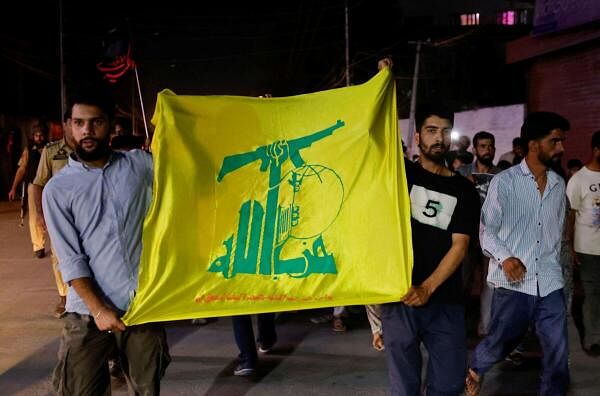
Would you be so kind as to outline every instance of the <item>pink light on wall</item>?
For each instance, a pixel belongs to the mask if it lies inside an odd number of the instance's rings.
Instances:
[[[505,25],[515,25],[516,23],[516,12],[514,11],[506,11],[502,13],[502,24]]]

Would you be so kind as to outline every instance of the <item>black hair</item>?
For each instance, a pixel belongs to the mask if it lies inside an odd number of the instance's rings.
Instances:
[[[456,155],[455,159],[461,160],[460,161],[464,164],[469,164],[471,163],[473,159],[472,155],[469,154],[471,153],[465,152],[460,152]]]
[[[432,104],[428,104],[420,107],[415,116],[415,127],[417,132],[420,132],[423,125],[426,119],[431,116],[437,116],[440,118],[449,120],[452,125],[454,122],[454,113],[449,109],[442,105]]]
[[[119,116],[117,116],[114,121],[114,126],[119,125],[125,130],[124,135],[132,135],[132,123],[131,119],[125,117]]]
[[[473,147],[476,147],[479,140],[483,140],[487,139],[491,140],[493,145],[495,145],[495,139],[494,135],[489,132],[485,131],[478,131],[473,137]]]
[[[583,165],[582,161],[578,159],[569,159],[567,162],[567,168],[569,169],[575,167],[581,168]]]
[[[521,138],[519,137],[515,137],[512,141],[512,145],[515,146],[523,147],[523,142]]]
[[[503,160],[502,160],[498,162],[497,167],[503,170],[510,168],[512,165],[509,161]]]
[[[115,109],[115,103],[111,93],[106,86],[97,83],[95,84],[84,84],[73,87],[67,98],[67,111],[70,117],[72,109],[75,104],[80,104],[91,105],[99,107],[111,121],[114,119]]]
[[[557,113],[549,112],[531,112],[526,118],[521,128],[521,136],[524,152],[527,153],[528,149],[528,144],[530,141],[540,139],[550,134],[554,129],[560,129],[565,132],[570,129],[570,124],[568,120]]]
[[[592,136],[591,144],[592,148],[600,148],[600,130],[598,131],[596,131]]]
[[[144,136],[122,135],[120,136],[116,136],[111,139],[111,148],[114,150],[125,150],[127,151],[133,149],[141,149],[144,144]]]

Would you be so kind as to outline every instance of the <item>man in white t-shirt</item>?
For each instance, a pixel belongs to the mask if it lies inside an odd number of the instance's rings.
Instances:
[[[571,211],[569,215],[569,230],[571,234],[571,249],[576,255],[585,296],[583,308],[584,340],[583,344],[585,349],[593,355],[600,355],[600,130],[592,135],[592,158],[587,164],[571,177],[567,186],[567,194],[571,207]]]

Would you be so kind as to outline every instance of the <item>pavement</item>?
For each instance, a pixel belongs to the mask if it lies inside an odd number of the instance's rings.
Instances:
[[[203,326],[194,325],[189,321],[166,323],[172,361],[161,384],[162,395],[258,395],[262,396],[307,395],[389,395],[389,385],[384,354],[372,349],[370,331],[363,307],[353,307],[348,332],[341,334],[334,333],[329,324],[314,324],[308,319],[320,312],[300,311],[279,316],[277,328],[279,340],[271,354],[261,356],[259,372],[255,378],[239,378],[232,375],[238,353],[233,338],[230,318],[218,318]],[[26,221],[24,227],[20,227],[18,203],[0,202],[0,329],[0,395],[52,395],[51,374],[55,364],[62,322],[52,316],[57,297],[49,258],[39,259],[33,257]],[[498,363],[486,376],[481,395],[535,395],[540,371],[540,352],[535,340],[530,337],[524,363],[518,367],[509,362]],[[572,383],[569,395],[600,395],[600,358],[589,357],[581,348],[577,330],[572,318],[569,323],[570,361]],[[471,351],[479,339],[474,335],[477,307],[474,299],[469,306],[469,335],[468,346]],[[127,395],[127,387],[125,383],[113,381],[113,395]]]

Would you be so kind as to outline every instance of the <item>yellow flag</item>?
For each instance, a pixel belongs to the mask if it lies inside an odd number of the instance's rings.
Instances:
[[[390,70],[384,69],[365,84],[292,97],[276,98],[258,98],[227,96],[178,96],[167,90],[159,93],[153,122],[156,127],[152,148],[154,159],[154,186],[153,201],[144,225],[138,292],[123,320],[128,325],[162,321],[398,301],[410,287],[412,260],[409,200],[398,131],[395,86]]]

